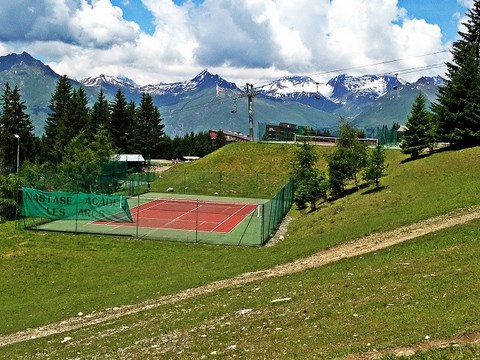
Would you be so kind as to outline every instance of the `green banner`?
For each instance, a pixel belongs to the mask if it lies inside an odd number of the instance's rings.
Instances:
[[[122,196],[94,194],[92,193],[50,192],[42,191],[31,188],[22,188],[22,204],[21,215],[29,217],[35,217],[46,218],[56,220],[97,220],[104,221],[133,222],[126,197]]]

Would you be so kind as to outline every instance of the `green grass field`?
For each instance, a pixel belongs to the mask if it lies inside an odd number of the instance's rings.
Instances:
[[[434,339],[447,339],[480,331],[479,313],[480,271],[480,221],[433,233],[390,248],[288,276],[274,278],[214,292],[86,328],[0,348],[0,358],[168,358],[172,359],[223,358],[310,358],[327,359],[417,345]],[[383,190],[376,192],[366,187],[339,200],[322,204],[315,213],[301,214],[293,208],[289,215],[293,217],[285,239],[272,247],[248,248],[195,245],[85,235],[16,231],[13,223],[0,224],[0,269],[3,278],[0,287],[0,334],[8,334],[92,312],[140,302],[295,260],[343,242],[376,232],[384,231],[480,203],[480,147],[455,152],[447,151],[411,162],[397,150],[388,151],[389,175],[382,180]],[[227,172],[259,173],[264,169],[288,177],[289,157],[294,149],[286,145],[233,144],[199,161],[181,166],[216,169]],[[413,359],[467,359],[480,357],[479,346],[459,346],[419,353]],[[332,149],[317,148],[321,156]]]
[[[265,199],[270,199],[276,194],[281,186],[288,182],[289,176],[288,162],[293,154],[293,147],[288,145],[273,145],[242,143],[238,143],[224,147],[217,151],[208,155],[200,161],[196,161],[189,163],[181,163],[172,167],[168,172],[162,173],[159,179],[152,183],[152,191],[165,192],[170,186],[177,193],[223,196],[230,197],[247,197]]]

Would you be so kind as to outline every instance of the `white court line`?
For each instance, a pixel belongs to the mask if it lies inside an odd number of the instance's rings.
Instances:
[[[249,205],[252,205],[250,204],[245,204],[233,214],[231,215],[226,219],[218,225],[213,229],[209,232],[215,232],[215,230],[223,224],[234,216],[239,212]],[[246,215],[243,220],[237,223],[229,232],[236,228],[250,213]]]

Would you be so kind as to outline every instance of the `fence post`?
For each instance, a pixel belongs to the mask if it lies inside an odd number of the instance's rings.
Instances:
[[[221,170],[220,175],[220,180],[219,178],[220,182],[220,193],[218,194],[222,195],[222,185],[223,173]]]
[[[137,194],[137,211],[136,228],[136,237],[138,240],[139,236],[139,214],[140,200],[140,196],[141,195]]]
[[[266,204],[262,204],[260,205],[261,207],[261,237],[260,241],[261,245],[264,245],[266,240],[265,233],[265,212],[264,205]]]
[[[183,188],[184,194],[186,194],[186,167],[184,167],[184,174],[183,181],[184,179],[183,184],[184,185]]]
[[[195,241],[198,245],[198,217],[199,205],[199,201],[197,198],[196,203],[196,212],[195,229]]]
[[[75,219],[75,233],[77,233],[78,229],[78,210],[79,194],[78,190],[77,188],[76,196],[76,200]]]

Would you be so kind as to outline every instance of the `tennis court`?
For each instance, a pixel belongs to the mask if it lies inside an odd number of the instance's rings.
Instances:
[[[257,204],[209,201],[205,200],[177,199],[142,199],[144,202],[130,209],[134,222],[126,222],[121,224],[117,222],[96,221],[95,224],[113,226],[127,226],[157,229],[170,229],[192,231],[201,231],[223,233],[229,233],[235,228],[248,216],[256,211],[260,211]]]
[[[266,242],[292,204],[293,184],[288,182],[272,199],[260,199],[161,193],[147,193],[131,197],[87,193],[51,192],[30,188],[23,188],[22,203],[22,216],[18,223],[21,228],[49,231],[129,236],[137,238],[165,240],[183,242],[234,245],[261,246]]]

